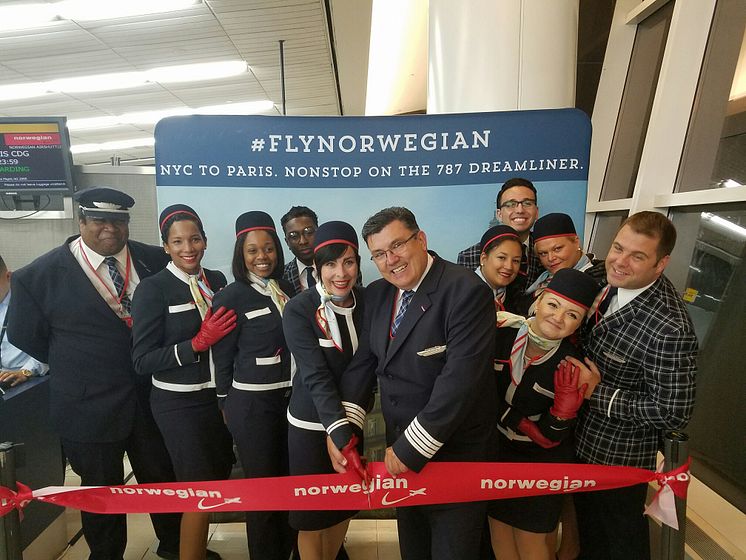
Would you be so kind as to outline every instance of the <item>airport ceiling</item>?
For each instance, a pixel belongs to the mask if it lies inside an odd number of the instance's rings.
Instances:
[[[287,115],[335,115],[359,111],[364,99],[364,73],[358,68],[352,70],[354,85],[346,86],[344,106],[339,86],[333,29],[341,25],[347,41],[356,43],[345,47],[348,69],[355,66],[354,59],[361,52],[366,58],[356,62],[367,66],[367,23],[347,0],[203,0],[178,11],[100,20],[62,19],[41,27],[0,32],[0,117],[67,116],[73,146],[151,137],[154,123],[136,122],[105,128],[79,128],[71,125],[79,119],[125,115],[132,112],[206,107],[255,101],[271,101],[259,114],[282,114],[279,41],[284,40]],[[217,61],[246,61],[247,70],[230,77],[199,81],[158,81],[156,77],[139,86],[106,91],[59,91],[9,100],[2,87],[93,75],[148,71],[157,68]],[[109,163],[114,155],[124,164],[152,164],[153,146],[142,146],[74,153],[74,164]],[[353,4],[370,8],[370,0],[354,0]],[[21,3],[1,1],[0,8]]]

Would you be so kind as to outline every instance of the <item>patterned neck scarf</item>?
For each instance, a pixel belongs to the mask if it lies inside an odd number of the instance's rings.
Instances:
[[[527,367],[538,361],[548,359],[559,347],[562,340],[553,340],[542,337],[533,331],[531,327],[536,318],[527,319],[519,315],[505,312],[497,312],[497,324],[499,328],[519,327],[510,355],[512,381],[515,385],[519,384]],[[541,356],[527,359],[525,354],[529,341],[546,353]]]
[[[263,278],[251,272],[248,272],[247,276],[253,288],[263,295],[270,297],[274,304],[277,308],[281,316],[283,315],[285,306],[289,298],[281,289],[277,280]]]
[[[310,289],[315,289],[320,296],[320,303],[316,312],[316,319],[317,323],[328,340],[332,340],[335,346],[339,351],[343,351],[341,335],[334,310],[333,296],[324,289],[322,282],[317,282],[315,286]],[[352,310],[356,304],[354,291],[352,291],[353,301]],[[356,349],[357,348],[353,348],[353,353]]]
[[[487,280],[484,276],[481,265],[473,271],[493,290],[494,299],[495,303],[495,307],[497,311],[505,311],[506,288],[502,287],[492,288],[491,284]]]
[[[188,281],[190,292],[202,319],[204,319],[208,310],[212,305],[213,292],[205,280],[203,270],[197,275],[188,275]]]

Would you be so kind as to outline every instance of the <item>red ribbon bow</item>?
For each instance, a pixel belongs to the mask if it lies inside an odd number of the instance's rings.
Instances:
[[[678,530],[679,527],[674,496],[681,498],[686,498],[687,491],[690,480],[689,470],[690,462],[690,457],[685,464],[675,469],[664,473],[660,471],[655,473],[655,479],[660,486],[649,506],[646,507],[645,513],[660,520],[661,522]]]
[[[673,470],[664,473],[660,472],[656,472],[655,477],[656,480],[661,487],[660,491],[665,486],[669,486],[676,496],[680,498],[685,498],[690,480],[689,469],[691,460],[689,457],[685,464]]]
[[[20,519],[23,520],[23,513],[22,509],[33,500],[33,491],[27,486],[20,482],[16,482],[17,492],[8,488],[0,486],[0,517],[4,516],[14,509],[18,510]]]

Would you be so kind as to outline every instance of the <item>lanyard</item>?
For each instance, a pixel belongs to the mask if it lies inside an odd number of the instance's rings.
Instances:
[[[129,250],[126,251],[126,269],[124,281],[121,294],[117,295],[110,289],[108,285],[97,272],[88,258],[79,238],[79,247],[85,261],[94,275],[105,288],[115,302],[115,303],[119,305],[123,320],[128,323],[128,326],[131,326],[131,321],[127,321],[127,317],[121,304],[121,300],[126,296],[130,277],[131,263]]]
[[[0,370],[2,367],[2,343],[5,337],[6,332],[8,323],[9,309],[7,309],[0,332]]]

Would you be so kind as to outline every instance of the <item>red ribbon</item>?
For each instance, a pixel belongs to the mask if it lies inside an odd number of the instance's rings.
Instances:
[[[23,513],[22,509],[34,499],[32,489],[20,482],[16,482],[17,492],[8,488],[0,486],[0,517],[4,516],[15,509],[19,512],[19,516],[22,521]]]
[[[360,510],[488,500],[507,498],[604,490],[657,481],[665,488],[670,488],[678,496],[685,496],[688,479],[688,465],[666,473],[658,473],[638,468],[577,464],[476,463],[430,462],[419,474],[409,472],[394,478],[388,474],[383,463],[368,463],[367,468],[371,483],[365,486],[357,473],[276,477],[233,480],[94,487],[47,487],[33,492],[19,483],[19,492],[13,492],[6,488],[0,488],[1,503],[0,514],[23,507],[32,499],[95,513],[154,513],[196,511],[337,510]]]
[[[658,483],[659,487],[650,504],[645,508],[645,513],[678,530],[679,528],[675,502],[675,496],[682,499],[686,498],[687,491],[690,480],[689,470],[690,462],[690,458],[688,458],[685,464],[677,468],[665,473],[659,472],[655,472],[655,479]]]

